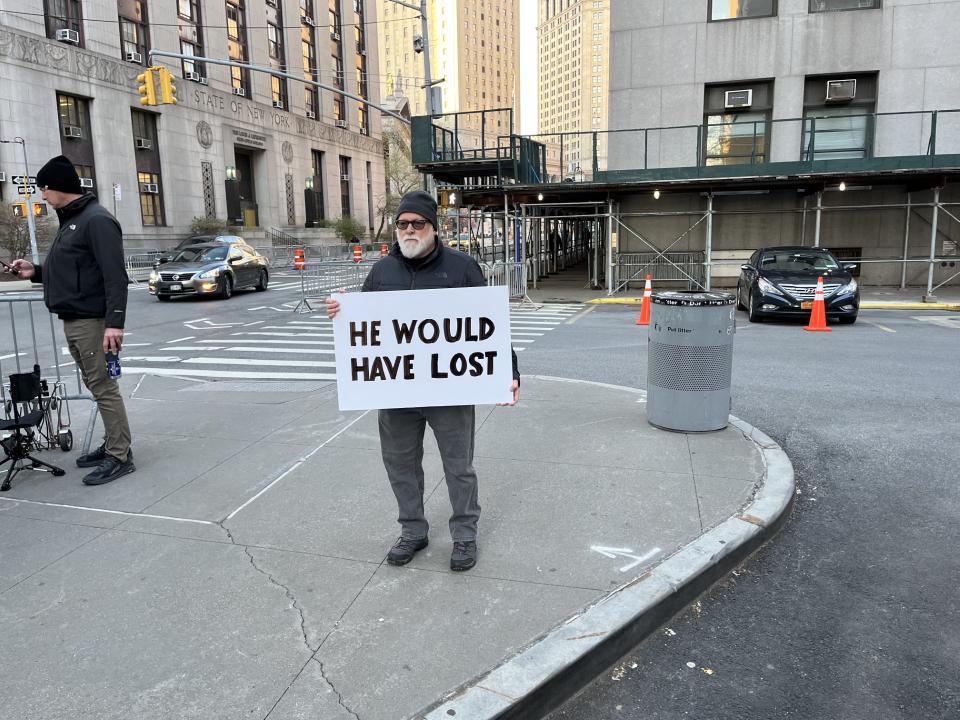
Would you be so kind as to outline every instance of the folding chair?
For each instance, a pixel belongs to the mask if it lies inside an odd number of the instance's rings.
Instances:
[[[13,418],[0,420],[0,432],[13,431],[10,435],[0,440],[0,445],[7,457],[0,464],[11,463],[8,468],[0,490],[4,492],[10,490],[12,478],[20,471],[26,469],[38,469],[51,472],[55,476],[65,475],[65,470],[37,459],[29,453],[39,447],[34,434],[47,419],[49,411],[48,404],[50,400],[43,397],[39,367],[35,366],[33,372],[9,375],[10,408]]]

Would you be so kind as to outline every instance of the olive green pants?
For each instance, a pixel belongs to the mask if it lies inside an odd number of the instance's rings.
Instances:
[[[70,352],[80,370],[83,382],[93,396],[103,421],[105,432],[104,442],[106,453],[125,462],[131,445],[131,434],[123,400],[117,380],[110,378],[107,371],[103,343],[105,324],[103,319],[63,320],[64,332]]]

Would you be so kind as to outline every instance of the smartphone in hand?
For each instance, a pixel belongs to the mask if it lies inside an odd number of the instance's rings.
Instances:
[[[19,276],[19,270],[15,268],[11,265],[1,260],[0,261],[0,265],[2,265],[5,272]]]

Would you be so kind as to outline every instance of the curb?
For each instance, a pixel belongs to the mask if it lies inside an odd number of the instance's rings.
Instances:
[[[938,310],[960,312],[960,303],[938,303],[904,302],[866,301],[860,303],[860,309],[907,310]],[[603,304],[620,305],[640,305],[643,298],[622,298],[610,297],[608,298],[596,298],[584,301],[583,304],[592,304],[599,305]]]
[[[765,476],[757,488],[753,500],[737,514],[697,538],[654,567],[551,630],[485,674],[463,684],[410,718],[410,720],[449,720],[456,717],[472,720],[529,720],[543,717],[564,703],[750,555],[778,532],[788,516],[795,495],[794,470],[784,451],[768,435],[730,415],[730,423],[758,446],[765,465]],[[647,393],[631,388],[620,388],[632,392]]]

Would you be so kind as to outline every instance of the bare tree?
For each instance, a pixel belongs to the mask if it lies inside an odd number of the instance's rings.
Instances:
[[[387,191],[376,212],[379,219],[379,224],[375,237],[375,242],[379,242],[387,218],[394,217],[402,195],[420,186],[422,177],[412,164],[409,131],[405,132],[395,126],[383,130],[383,137]]]
[[[28,222],[26,218],[21,218],[14,215],[12,205],[0,205],[0,248],[9,260],[20,258],[31,258],[31,252]],[[57,231],[57,225],[50,216],[40,216],[35,218],[36,231],[38,250],[41,254],[46,251]]]

